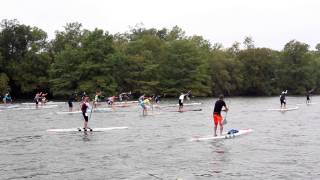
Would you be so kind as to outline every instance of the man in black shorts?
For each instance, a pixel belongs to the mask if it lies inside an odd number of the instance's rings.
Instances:
[[[288,90],[284,91],[283,91],[280,96],[281,110],[283,106],[285,109],[286,107],[286,95]]]

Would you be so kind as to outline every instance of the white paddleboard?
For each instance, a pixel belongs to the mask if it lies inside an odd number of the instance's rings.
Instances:
[[[58,102],[50,101],[43,104],[46,105],[46,104],[49,105],[55,105],[66,104],[66,102]],[[27,103],[20,103],[23,105],[36,105],[36,103],[34,102],[31,102]],[[43,103],[39,102],[39,106],[40,105]]]
[[[111,108],[97,108],[92,110],[94,111],[92,112],[110,112],[114,110]]]
[[[49,109],[58,107],[58,105],[38,105],[38,107],[34,106],[35,107],[27,107],[15,108],[11,110],[30,110],[45,109]]]
[[[195,111],[202,111],[202,109],[183,109],[182,111],[176,110],[164,110],[162,111],[169,112],[182,112]]]
[[[128,129],[128,127],[109,127],[107,128],[91,128],[91,130],[89,129],[86,130],[89,132],[102,132],[106,131],[115,130]],[[82,128],[70,128],[68,129],[48,129],[47,132],[75,132],[84,131],[84,129]]]
[[[1,109],[10,109],[19,107],[19,105],[4,105],[0,106]]]
[[[239,130],[239,132],[238,133],[230,134],[225,133],[221,136],[210,136],[198,137],[194,137],[189,140],[191,141],[202,141],[211,140],[228,139],[235,138],[235,137],[250,133],[251,131],[252,133],[253,129],[245,129],[243,130]]]
[[[267,111],[283,111],[281,112],[285,111],[289,111],[296,110],[299,108],[297,107],[294,107],[290,108],[285,108],[271,109],[267,109]]]
[[[183,106],[191,106],[200,105],[203,103],[184,103]],[[159,107],[175,107],[180,105],[178,104],[173,104],[169,105],[161,105],[163,106],[160,105]]]
[[[114,104],[127,104],[138,103],[138,101],[123,101],[119,102],[114,102]]]
[[[83,112],[81,111],[59,111],[61,112],[56,112],[56,114],[79,114]]]
[[[110,112],[114,110],[111,108],[97,108],[93,110],[93,113],[97,113]],[[56,112],[56,114],[79,114],[83,112],[81,111],[77,110],[79,111],[64,111]],[[90,108],[87,112],[87,113],[91,113],[91,112]]]

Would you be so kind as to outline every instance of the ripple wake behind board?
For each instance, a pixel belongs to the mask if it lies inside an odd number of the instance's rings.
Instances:
[[[247,134],[253,131],[253,129],[243,129],[245,130],[240,130],[236,133],[230,134],[224,133],[223,135],[219,136],[211,136],[195,137],[191,138],[190,141],[200,141],[213,140],[230,139],[235,138],[235,137]]]
[[[106,128],[95,128],[87,129],[87,131],[92,132],[104,132],[106,131],[115,130],[128,129],[128,127],[110,127]],[[47,132],[73,132],[84,131],[84,129],[82,128],[70,128],[68,129],[48,129]]]

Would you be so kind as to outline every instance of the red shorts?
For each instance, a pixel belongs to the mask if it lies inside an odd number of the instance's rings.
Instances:
[[[222,116],[218,114],[214,113],[213,116],[214,124],[217,125],[217,124],[222,125]]]

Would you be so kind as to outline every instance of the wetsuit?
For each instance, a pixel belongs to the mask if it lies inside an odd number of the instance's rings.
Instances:
[[[87,123],[88,121],[88,117],[87,110],[89,107],[89,103],[83,103],[81,106],[81,110],[84,118]]]
[[[284,93],[283,92],[280,96],[280,102],[282,107],[283,104],[286,105],[286,96],[285,98],[286,94]]]

